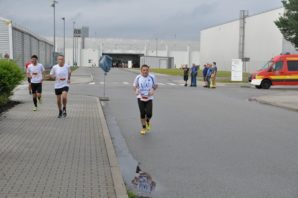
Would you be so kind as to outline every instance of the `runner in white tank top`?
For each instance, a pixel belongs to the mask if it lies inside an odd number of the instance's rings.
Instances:
[[[71,75],[71,71],[69,66],[65,64],[65,59],[63,55],[58,55],[57,60],[58,64],[52,67],[50,74],[50,78],[55,79],[55,93],[57,97],[57,104],[59,112],[58,117],[58,118],[65,117],[67,116],[66,107],[70,81]]]

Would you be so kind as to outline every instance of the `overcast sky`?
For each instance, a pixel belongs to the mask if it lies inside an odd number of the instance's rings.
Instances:
[[[56,35],[63,35],[63,24],[62,17],[66,17],[66,31],[69,36],[72,34],[72,21],[76,21],[76,27],[89,26],[90,30],[90,36],[105,37],[130,38],[140,38],[151,39],[156,37],[166,39],[174,39],[175,37],[180,40],[198,40],[200,30],[207,27],[223,23],[238,18],[241,9],[249,10],[250,15],[277,8],[282,6],[281,0],[181,0],[58,0],[56,7]],[[48,0],[0,0],[0,17],[8,18],[40,35],[49,36],[53,36],[53,8],[50,6],[52,1]]]

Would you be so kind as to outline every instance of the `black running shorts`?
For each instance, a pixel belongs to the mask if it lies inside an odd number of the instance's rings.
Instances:
[[[60,95],[64,92],[68,92],[69,91],[69,87],[67,86],[65,86],[65,87],[57,89],[55,89],[55,93],[56,95]]]
[[[61,87],[63,88],[55,89],[55,94],[58,96],[62,94],[62,92],[68,92],[69,88],[70,87]]]
[[[33,94],[38,93],[42,93],[42,83],[31,83],[31,87],[32,91]]]

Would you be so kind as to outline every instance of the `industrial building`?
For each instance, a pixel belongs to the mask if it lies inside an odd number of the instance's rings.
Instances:
[[[200,63],[199,58],[199,41],[189,41],[167,40],[153,39],[149,40],[135,39],[100,38],[90,38],[85,36],[72,38],[67,37],[65,40],[65,53],[66,63],[71,65],[75,63],[80,66],[98,66],[98,61],[102,55],[108,55],[112,57],[114,66],[123,67],[139,67],[141,63],[154,64],[149,66],[159,68],[179,68],[183,64],[187,64],[189,65],[194,64],[198,65]],[[64,52],[64,38],[58,37],[56,40],[57,52]]]
[[[53,44],[45,39],[18,25],[10,20],[0,17],[0,58],[3,58],[5,54],[9,54],[10,58],[15,60],[20,67],[20,68],[24,68],[25,63],[32,57],[30,56],[34,54],[39,57],[39,61],[47,67],[51,66],[51,63],[53,51]]]
[[[219,25],[207,28],[201,31],[200,40],[200,60],[201,64],[216,61],[219,69],[220,70],[232,71],[231,70],[232,59],[242,59],[244,62],[244,71],[251,72],[262,67],[264,65],[273,57],[282,53],[290,52],[291,53],[297,53],[293,45],[286,41],[274,22],[285,12],[285,8],[280,8],[249,16],[247,11],[242,11],[238,20],[231,21],[224,24]]]
[[[293,45],[285,40],[274,22],[286,11],[283,7],[271,10],[250,16],[247,11],[242,11],[238,19],[223,24],[210,27],[205,29],[200,32],[200,41],[163,40],[158,38],[146,39],[99,38],[89,38],[89,28],[74,29],[74,37],[66,37],[64,46],[64,37],[56,37],[56,52],[65,53],[66,63],[70,65],[89,66],[97,66],[99,58],[103,55],[110,55],[113,59],[113,65],[119,67],[138,67],[142,64],[146,63],[158,68],[178,68],[185,64],[191,65],[192,64],[201,65],[206,63],[217,62],[219,70],[231,71],[231,67],[232,59],[242,59],[244,62],[244,71],[251,72],[263,66],[269,60],[276,55],[288,52],[293,53],[297,53]],[[46,66],[51,66],[52,60],[53,44],[47,40],[42,38],[9,20],[0,17],[0,57],[7,53],[22,67],[32,54],[37,54],[41,62]]]

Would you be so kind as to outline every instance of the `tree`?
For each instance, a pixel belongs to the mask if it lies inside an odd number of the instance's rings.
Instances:
[[[294,45],[297,50],[298,48],[298,0],[282,0],[282,3],[286,11],[285,11],[284,15],[280,17],[277,21],[275,21],[276,26],[278,27],[286,40],[290,42]]]

